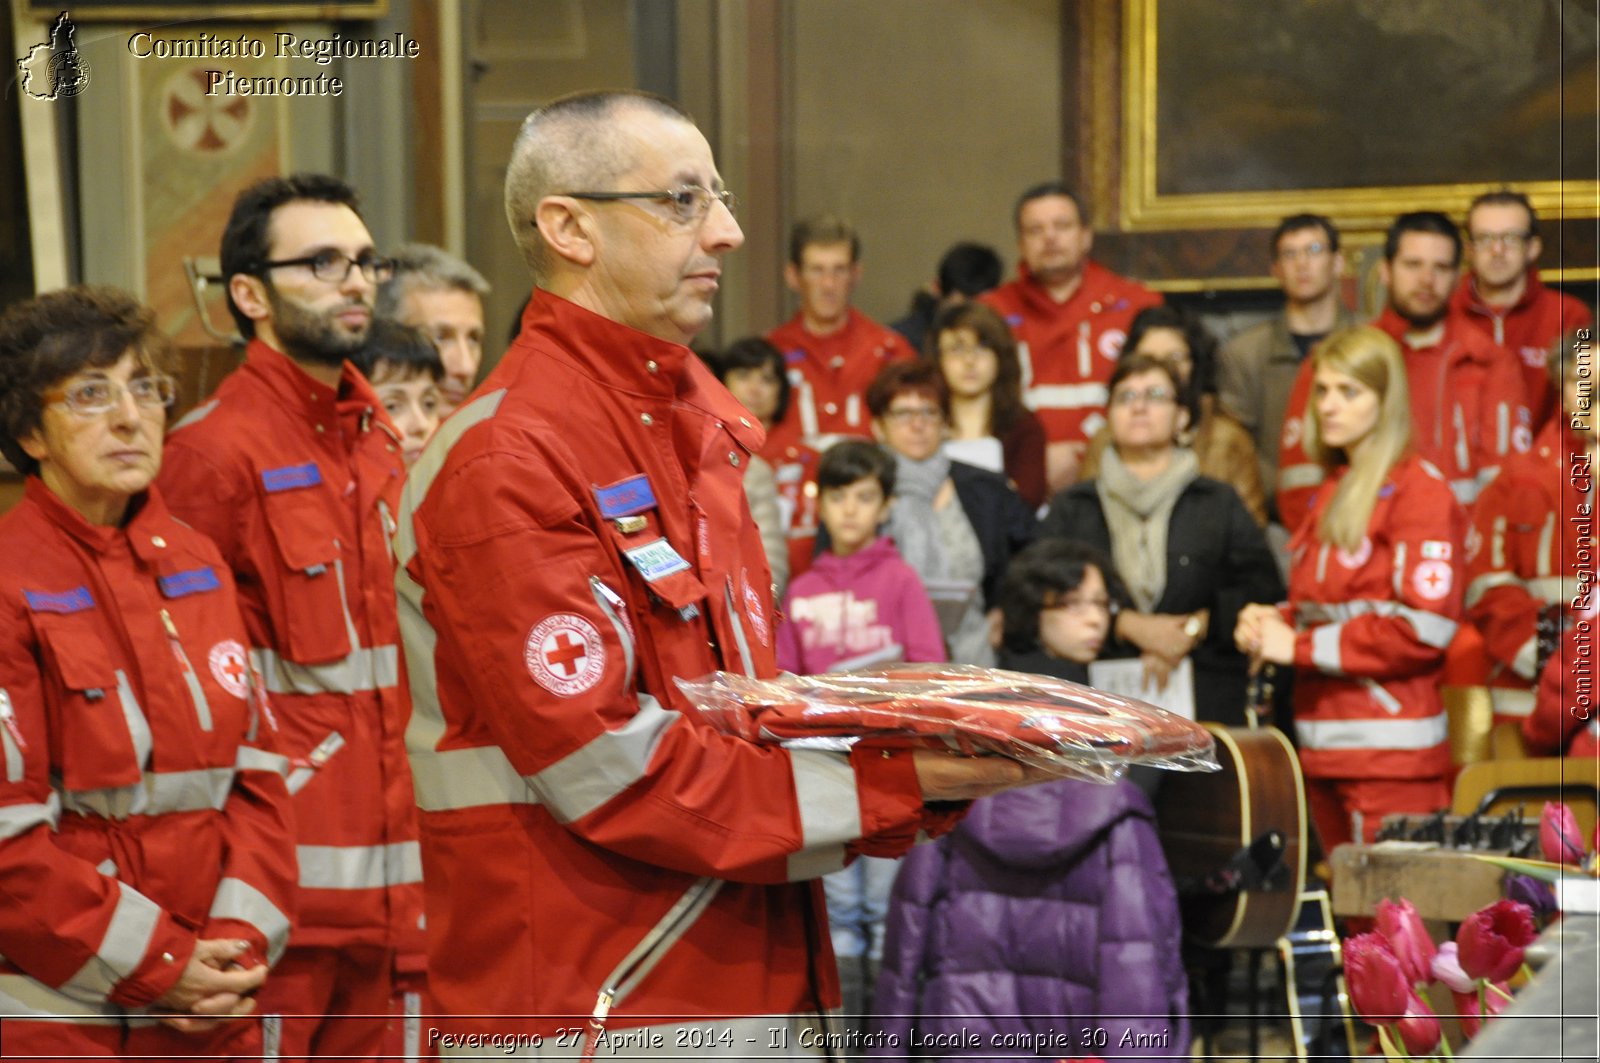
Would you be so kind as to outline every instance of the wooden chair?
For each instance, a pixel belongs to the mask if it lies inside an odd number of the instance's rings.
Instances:
[[[1458,815],[1469,815],[1475,812],[1503,813],[1523,804],[1528,815],[1537,817],[1544,801],[1563,801],[1571,807],[1585,839],[1592,837],[1600,810],[1600,757],[1555,757],[1479,761],[1463,768],[1455,782],[1451,812]]]

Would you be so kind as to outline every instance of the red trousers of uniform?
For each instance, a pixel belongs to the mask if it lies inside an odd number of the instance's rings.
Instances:
[[[290,946],[258,994],[266,1058],[296,1061],[333,1057],[382,1057],[394,991],[394,951],[379,946],[355,946],[336,948]]]
[[[1446,776],[1420,779],[1354,779],[1306,778],[1305,783],[1309,812],[1320,837],[1324,853],[1329,855],[1336,846],[1354,841],[1370,842],[1374,840],[1384,817],[1393,814],[1426,815],[1448,808],[1451,798],[1450,785]],[[1357,839],[1354,825],[1359,818],[1361,837]]]

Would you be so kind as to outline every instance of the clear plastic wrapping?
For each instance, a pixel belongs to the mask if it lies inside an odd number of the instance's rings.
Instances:
[[[898,665],[849,672],[759,680],[723,671],[676,683],[704,716],[720,730],[759,743],[836,748],[862,743],[878,747],[925,747],[961,753],[1003,755],[1062,776],[1111,782],[1134,763],[1179,770],[1219,770],[1210,733],[1198,724],[1143,702],[1068,681],[1037,675],[959,665]]]

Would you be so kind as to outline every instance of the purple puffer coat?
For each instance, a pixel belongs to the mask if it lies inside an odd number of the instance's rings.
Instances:
[[[977,801],[955,832],[906,856],[894,889],[874,1010],[881,1018],[871,1055],[904,1058],[1054,1059],[1081,1056],[1133,1059],[1188,1058],[1187,982],[1180,957],[1181,928],[1177,900],[1146,797],[1134,785],[1060,781],[1012,791]]]

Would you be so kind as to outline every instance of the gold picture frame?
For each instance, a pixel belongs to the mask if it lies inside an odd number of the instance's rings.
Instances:
[[[1286,215],[1303,211],[1322,212],[1347,229],[1377,229],[1387,226],[1398,213],[1420,209],[1442,209],[1460,215],[1477,194],[1506,186],[1507,181],[1393,183],[1366,187],[1318,187],[1313,183],[1302,186],[1243,188],[1228,191],[1174,192],[1159,187],[1159,173],[1171,140],[1180,140],[1178,131],[1163,128],[1158,74],[1162,57],[1159,28],[1161,0],[1125,0],[1123,7],[1123,54],[1122,165],[1120,179],[1120,224],[1126,232],[1270,227]],[[1545,218],[1600,218],[1600,180],[1560,180],[1560,158],[1550,179],[1511,181]],[[1361,65],[1373,57],[1351,55],[1347,61],[1354,77],[1371,74]],[[1262,17],[1261,34],[1273,29],[1271,13],[1252,4],[1243,8]],[[1305,42],[1306,55],[1327,59],[1326,42]],[[1565,100],[1593,105],[1593,94],[1567,92]],[[1190,54],[1206,54],[1203,42],[1184,41]],[[1441,111],[1441,122],[1462,121],[1461,112]],[[1417,154],[1427,161],[1430,145],[1423,144]],[[1585,172],[1596,173],[1595,159],[1588,159]],[[1408,0],[1402,7],[1430,0]]]
[[[50,20],[64,10],[77,22],[133,22],[142,24],[157,21],[215,20],[224,21],[299,21],[376,20],[388,16],[389,0],[246,0],[242,2],[143,2],[129,0],[27,0],[27,14],[35,19]]]

